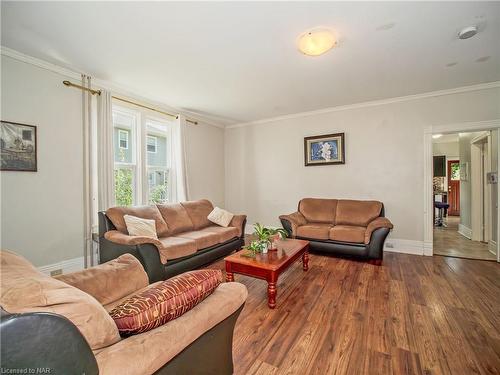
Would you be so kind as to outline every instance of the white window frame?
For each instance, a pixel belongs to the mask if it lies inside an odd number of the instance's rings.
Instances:
[[[173,202],[175,192],[172,178],[172,166],[173,148],[172,150],[173,123],[170,118],[154,116],[147,109],[136,109],[136,107],[129,107],[121,104],[117,105],[114,101],[112,111],[126,115],[131,115],[136,117],[136,124],[130,130],[130,136],[135,141],[132,150],[132,163],[114,162],[114,169],[124,168],[133,170],[133,189],[132,205],[149,204],[149,186],[148,171],[160,170],[165,172],[165,177],[169,183],[167,187],[167,198],[168,202]],[[158,153],[158,140],[156,136],[152,135],[147,135],[147,125],[149,121],[161,124],[165,126],[166,147],[168,151],[166,158],[166,166],[147,166],[147,153]],[[155,137],[155,148],[156,152],[151,152],[147,151],[147,137]],[[129,146],[130,140],[127,132],[127,147]],[[124,131],[117,125],[118,130]],[[118,137],[118,147],[120,146]]]
[[[148,153],[151,153],[156,154],[157,152],[158,143],[158,139],[157,136],[146,135],[146,147]],[[148,143],[149,139],[153,139],[154,141],[154,151],[150,151],[147,149],[149,145]]]
[[[121,129],[118,128],[118,145],[120,149],[127,149],[128,151],[129,145],[129,132],[125,130]],[[122,147],[121,144],[121,134],[125,134],[125,137],[126,147]]]

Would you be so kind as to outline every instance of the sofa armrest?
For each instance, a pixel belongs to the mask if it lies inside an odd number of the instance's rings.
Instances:
[[[104,238],[112,242],[123,245],[127,245],[131,246],[145,244],[154,244],[157,248],[161,248],[162,244],[159,240],[151,237],[139,236],[133,236],[125,234],[117,230],[112,230],[104,233]]]
[[[2,364],[2,369],[48,369],[50,374],[80,374],[97,375],[99,371],[95,357],[88,343],[75,325],[68,319],[60,315],[44,312],[34,312],[19,314],[9,314],[2,309],[0,323],[1,352]]]
[[[290,236],[295,237],[297,229],[299,226],[307,224],[307,221],[303,215],[299,212],[294,212],[294,213],[287,215],[283,215],[279,216],[279,218],[284,228],[288,231]]]
[[[247,218],[246,215],[234,215],[229,225],[230,227],[234,227],[238,229],[238,237],[243,238],[245,233],[245,229],[246,221]]]
[[[148,276],[139,260],[131,254],[123,254],[117,258],[99,265],[79,271],[61,275],[54,277],[59,280],[75,287],[91,295],[98,300],[101,304],[106,305],[132,293],[148,285]]]
[[[390,220],[384,217],[378,217],[369,223],[365,232],[365,237],[364,241],[366,245],[370,242],[372,234],[374,231],[380,228],[388,228],[389,230],[393,228],[393,224],[390,221]]]

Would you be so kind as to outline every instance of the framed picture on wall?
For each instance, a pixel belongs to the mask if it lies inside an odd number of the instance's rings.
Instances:
[[[304,140],[304,146],[305,166],[327,165],[336,164],[345,164],[344,133],[337,133],[333,134],[305,137]]]
[[[0,121],[0,170],[5,171],[26,171],[37,172],[37,141],[36,126],[29,125],[5,121]]]

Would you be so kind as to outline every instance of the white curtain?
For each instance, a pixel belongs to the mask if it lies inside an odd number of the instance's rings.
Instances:
[[[186,132],[187,130],[186,119],[183,115],[179,115],[175,122],[173,132],[173,150],[172,155],[173,175],[172,177],[173,199],[178,202],[183,201],[187,201],[189,198],[189,191],[188,176],[187,172],[188,168],[187,164],[186,143]]]
[[[105,210],[115,205],[114,188],[114,156],[113,133],[112,106],[112,97],[110,92],[106,90],[101,90],[101,94],[97,100],[97,148],[98,192],[98,211]]]

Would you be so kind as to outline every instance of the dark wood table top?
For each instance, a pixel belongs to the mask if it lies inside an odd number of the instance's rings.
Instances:
[[[292,258],[298,253],[303,252],[305,248],[309,245],[309,242],[304,240],[288,239],[283,240],[277,240],[277,250],[270,250],[265,254],[256,254],[254,258],[252,254],[249,250],[243,249],[223,259],[232,263],[242,264],[268,270],[276,271],[289,264]]]

